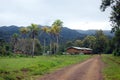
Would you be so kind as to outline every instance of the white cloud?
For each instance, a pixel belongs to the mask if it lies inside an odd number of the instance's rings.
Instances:
[[[84,30],[93,29],[97,29],[110,30],[111,28],[110,27],[110,23],[108,22],[78,22],[71,24],[66,24],[70,26],[69,28],[74,29],[80,29]]]
[[[109,23],[106,21],[109,21],[109,10],[106,12],[102,13],[99,8],[100,4],[101,4],[100,0],[65,0],[0,0],[0,6],[1,4],[0,11],[0,26],[7,25],[16,25],[21,26],[21,25],[25,26],[31,24],[31,23],[35,23],[45,25],[50,25],[51,23],[52,22],[57,19],[61,19],[64,23],[64,26],[72,28],[81,29],[89,29],[93,28],[100,29],[110,29]],[[87,25],[86,23],[87,21]],[[76,27],[73,27],[74,26]]]

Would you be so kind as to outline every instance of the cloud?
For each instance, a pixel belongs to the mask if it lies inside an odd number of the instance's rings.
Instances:
[[[84,30],[93,29],[97,29],[110,30],[110,23],[108,22],[84,22],[80,21],[82,22],[76,22],[69,25],[71,29],[80,29]],[[68,21],[68,23],[69,23],[69,22]],[[66,24],[65,23],[65,25],[66,25]]]
[[[101,24],[103,26],[109,26],[108,29],[110,29],[110,26],[105,24],[108,24],[109,19],[109,15],[108,15],[110,11],[108,10],[107,12],[103,13],[100,11],[99,7],[101,3],[100,0],[65,0],[0,0],[0,6],[1,4],[0,11],[0,26],[5,25],[14,25],[14,24],[19,26],[20,25],[29,25],[31,23],[35,23],[45,25],[51,25],[51,21],[52,22],[57,19],[61,19],[64,23],[65,26],[68,27],[72,28],[72,26],[83,26],[82,25],[81,23],[85,23],[87,22],[90,23],[85,25],[87,25],[86,29],[89,29],[93,24],[94,22],[94,24],[99,26]],[[95,27],[98,28],[105,29],[107,28],[101,27]],[[82,28],[80,27],[80,29],[84,29],[86,28],[84,27]]]

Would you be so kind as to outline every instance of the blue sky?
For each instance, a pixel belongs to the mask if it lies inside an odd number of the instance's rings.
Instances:
[[[64,27],[67,27],[73,29],[80,29],[84,30],[93,29],[97,29],[110,30],[111,28],[109,20],[110,15],[110,11],[108,8],[106,12],[101,12],[99,8],[101,3],[101,0],[0,0],[0,26],[4,26],[4,25],[8,26],[10,25],[25,26],[29,25],[32,23],[34,23],[44,25],[50,25],[52,24],[54,20],[59,19],[63,21],[64,23]]]

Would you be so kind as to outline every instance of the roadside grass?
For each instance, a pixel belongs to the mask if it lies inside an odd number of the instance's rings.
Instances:
[[[102,58],[103,56],[103,60],[105,64],[105,67],[103,71],[104,76],[104,80],[120,80],[120,57],[116,57],[112,55],[103,55]]]
[[[90,55],[55,55],[53,56],[35,56],[34,58],[28,57],[10,57],[12,58],[8,57],[0,57],[0,80],[23,80],[21,79],[28,80],[32,80],[36,78],[36,76],[39,76],[53,71],[62,67],[63,67],[73,64],[83,61],[91,57]]]

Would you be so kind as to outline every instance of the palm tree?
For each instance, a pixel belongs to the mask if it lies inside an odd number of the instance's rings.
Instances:
[[[53,32],[52,28],[48,28],[48,32],[50,36],[50,54],[52,50],[52,38]]]
[[[32,58],[34,56],[35,44],[35,36],[39,34],[38,33],[40,29],[38,26],[39,25],[34,24],[30,24],[32,25],[28,26],[28,28],[30,32],[30,36],[32,39]]]
[[[26,27],[22,27],[21,29],[20,27],[20,32],[23,37],[23,39],[21,39],[21,43],[19,44],[21,44],[20,49],[21,51],[22,49],[23,53],[27,53],[26,48],[27,48],[26,45],[27,45],[26,42],[27,40],[25,38],[28,32],[28,28]]]
[[[27,27],[24,27],[20,28],[21,35],[22,33],[25,40],[26,35],[28,32],[28,28]]]
[[[15,49],[13,50],[15,54],[16,48],[16,43],[17,45],[19,35],[16,33],[15,32],[12,36],[13,48]]]
[[[59,51],[59,34],[63,25],[63,22],[60,20],[55,20],[52,25],[53,31],[53,33],[56,37],[57,46],[56,53]]]
[[[48,33],[49,29],[48,31],[48,27],[43,27],[42,30],[44,33]],[[45,52],[46,47],[45,49],[46,46],[46,38],[44,36],[44,54]]]
[[[50,51],[52,51],[52,54],[55,54],[56,50],[56,42],[55,44],[56,31],[54,27],[52,27],[48,29],[48,33],[49,33],[51,38],[50,41]]]

